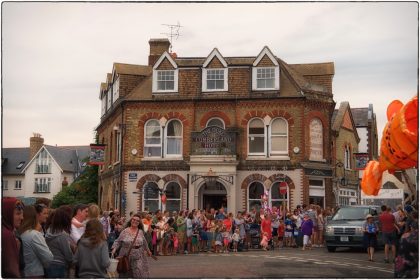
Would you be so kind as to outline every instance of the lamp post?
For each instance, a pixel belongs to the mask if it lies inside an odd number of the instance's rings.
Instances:
[[[162,141],[162,145],[161,158],[164,158],[164,154],[165,150],[164,146],[165,140],[164,142],[165,137],[164,137],[166,122],[167,124],[167,119],[165,117],[161,117],[159,120],[159,123],[162,129],[162,138],[161,136]]]
[[[335,165],[335,174],[336,180],[335,178],[336,188],[336,204],[339,205],[339,198],[340,186],[345,186],[347,185],[346,176],[346,171],[343,163],[339,161],[337,161]],[[337,167],[341,169],[342,167],[343,169],[343,177],[338,178],[337,173]]]

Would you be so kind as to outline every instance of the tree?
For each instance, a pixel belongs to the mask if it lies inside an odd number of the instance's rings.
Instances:
[[[82,203],[86,204],[91,203],[98,203],[98,166],[92,166],[88,165],[81,174],[71,185],[67,186],[63,186],[62,190],[53,197],[52,204],[52,208],[56,208],[62,205],[77,204]]]

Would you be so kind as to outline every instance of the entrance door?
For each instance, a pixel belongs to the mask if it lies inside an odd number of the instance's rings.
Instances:
[[[208,210],[212,208],[216,209],[220,209],[222,206],[227,209],[227,192],[225,186],[217,181],[211,184],[204,183],[200,189],[198,194],[200,198],[198,208]]]
[[[203,205],[204,209],[208,211],[209,210],[212,208],[216,209],[220,209],[223,206],[225,209],[227,206],[227,199],[226,195],[212,195],[204,194],[203,197]]]

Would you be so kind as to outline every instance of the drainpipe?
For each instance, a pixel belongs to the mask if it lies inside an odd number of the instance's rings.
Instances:
[[[187,174],[187,209],[189,205],[189,186],[190,178],[190,174]]]

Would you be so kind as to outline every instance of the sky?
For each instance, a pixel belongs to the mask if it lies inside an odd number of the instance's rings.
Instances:
[[[107,73],[112,72],[113,62],[147,65],[149,50],[148,41],[152,38],[165,38],[170,29],[164,24],[181,24],[180,35],[173,43],[173,51],[181,57],[207,57],[215,46],[225,56],[257,56],[265,45],[276,55],[288,64],[334,62],[333,94],[337,109],[342,101],[348,101],[352,108],[368,107],[371,103],[377,118],[379,140],[386,121],[386,109],[391,100],[398,99],[405,103],[418,94],[418,16],[419,8],[417,2],[338,2],[240,3],[158,3],[138,2],[134,3],[54,2],[2,2],[2,147],[29,147],[29,138],[35,133],[40,133],[48,145],[68,146],[87,145],[94,142],[94,131],[100,122],[100,108],[99,91],[101,82],[105,82]]]

